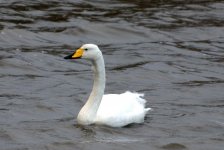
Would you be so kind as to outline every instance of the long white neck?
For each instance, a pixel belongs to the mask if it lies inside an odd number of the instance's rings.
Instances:
[[[105,87],[105,67],[104,62],[102,54],[101,56],[96,59],[97,60],[92,61],[94,74],[94,82],[92,91],[86,103],[81,110],[78,115],[78,122],[82,123],[83,124],[92,124],[95,118],[103,96]]]
[[[86,104],[89,104],[96,109],[98,109],[99,106],[103,96],[105,87],[105,69],[103,57],[100,57],[100,58],[93,62],[94,79],[94,82],[92,91],[90,95]],[[94,110],[96,111],[98,110]]]

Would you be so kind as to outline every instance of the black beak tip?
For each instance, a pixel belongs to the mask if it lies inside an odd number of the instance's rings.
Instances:
[[[66,56],[65,55],[64,59],[72,59],[73,54],[70,55]]]

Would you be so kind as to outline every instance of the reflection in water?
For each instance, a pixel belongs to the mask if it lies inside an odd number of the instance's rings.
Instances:
[[[218,0],[214,1],[200,0],[193,1],[171,0],[167,1],[139,0],[93,1],[89,0],[73,1],[44,0],[34,1],[12,0],[0,2],[0,119],[0,147],[5,149],[119,149],[223,149],[224,138],[223,133],[224,114],[223,110],[224,104],[223,84],[224,78],[223,63],[224,57],[223,48],[224,31],[223,27],[224,17],[223,13],[224,3]],[[88,96],[92,82],[92,75],[86,62],[80,61],[67,62],[63,60],[64,56],[70,53],[83,43],[94,43],[100,46],[105,58],[107,74],[107,86],[106,93],[122,93],[124,88],[133,91],[144,92],[149,106],[154,110],[147,116],[144,125],[134,125],[124,128],[112,128],[101,126],[78,126],[75,119],[78,112]]]

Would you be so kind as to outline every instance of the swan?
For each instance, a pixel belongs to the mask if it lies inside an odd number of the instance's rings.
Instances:
[[[101,51],[96,44],[85,44],[71,54],[63,58],[66,59],[76,59],[81,58],[89,60],[93,64],[94,80],[92,91],[87,101],[78,114],[77,119],[78,124],[85,125],[95,124],[98,125],[104,125],[114,127],[122,127],[134,123],[143,123],[146,113],[152,108],[145,108],[146,99],[141,98],[145,95],[137,93],[133,93],[128,91],[124,93],[120,94],[108,94],[104,95],[105,84],[106,80],[105,75],[105,68],[103,56]]]

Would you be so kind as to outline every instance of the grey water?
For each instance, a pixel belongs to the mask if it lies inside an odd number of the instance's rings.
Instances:
[[[7,150],[97,150],[101,149],[108,150],[116,149],[126,150],[223,150],[224,144],[224,1],[220,0],[157,0],[66,0],[62,1],[56,0],[0,0],[0,150]],[[62,58],[71,53],[84,43],[94,43],[98,45],[104,54],[107,76],[106,93],[122,93],[128,90],[144,93],[147,101],[147,106],[154,109],[147,115],[143,124],[129,126],[122,128],[112,128],[104,126],[83,126],[77,125],[76,116],[88,97],[92,87],[92,75],[90,64],[83,60],[67,61]]]

